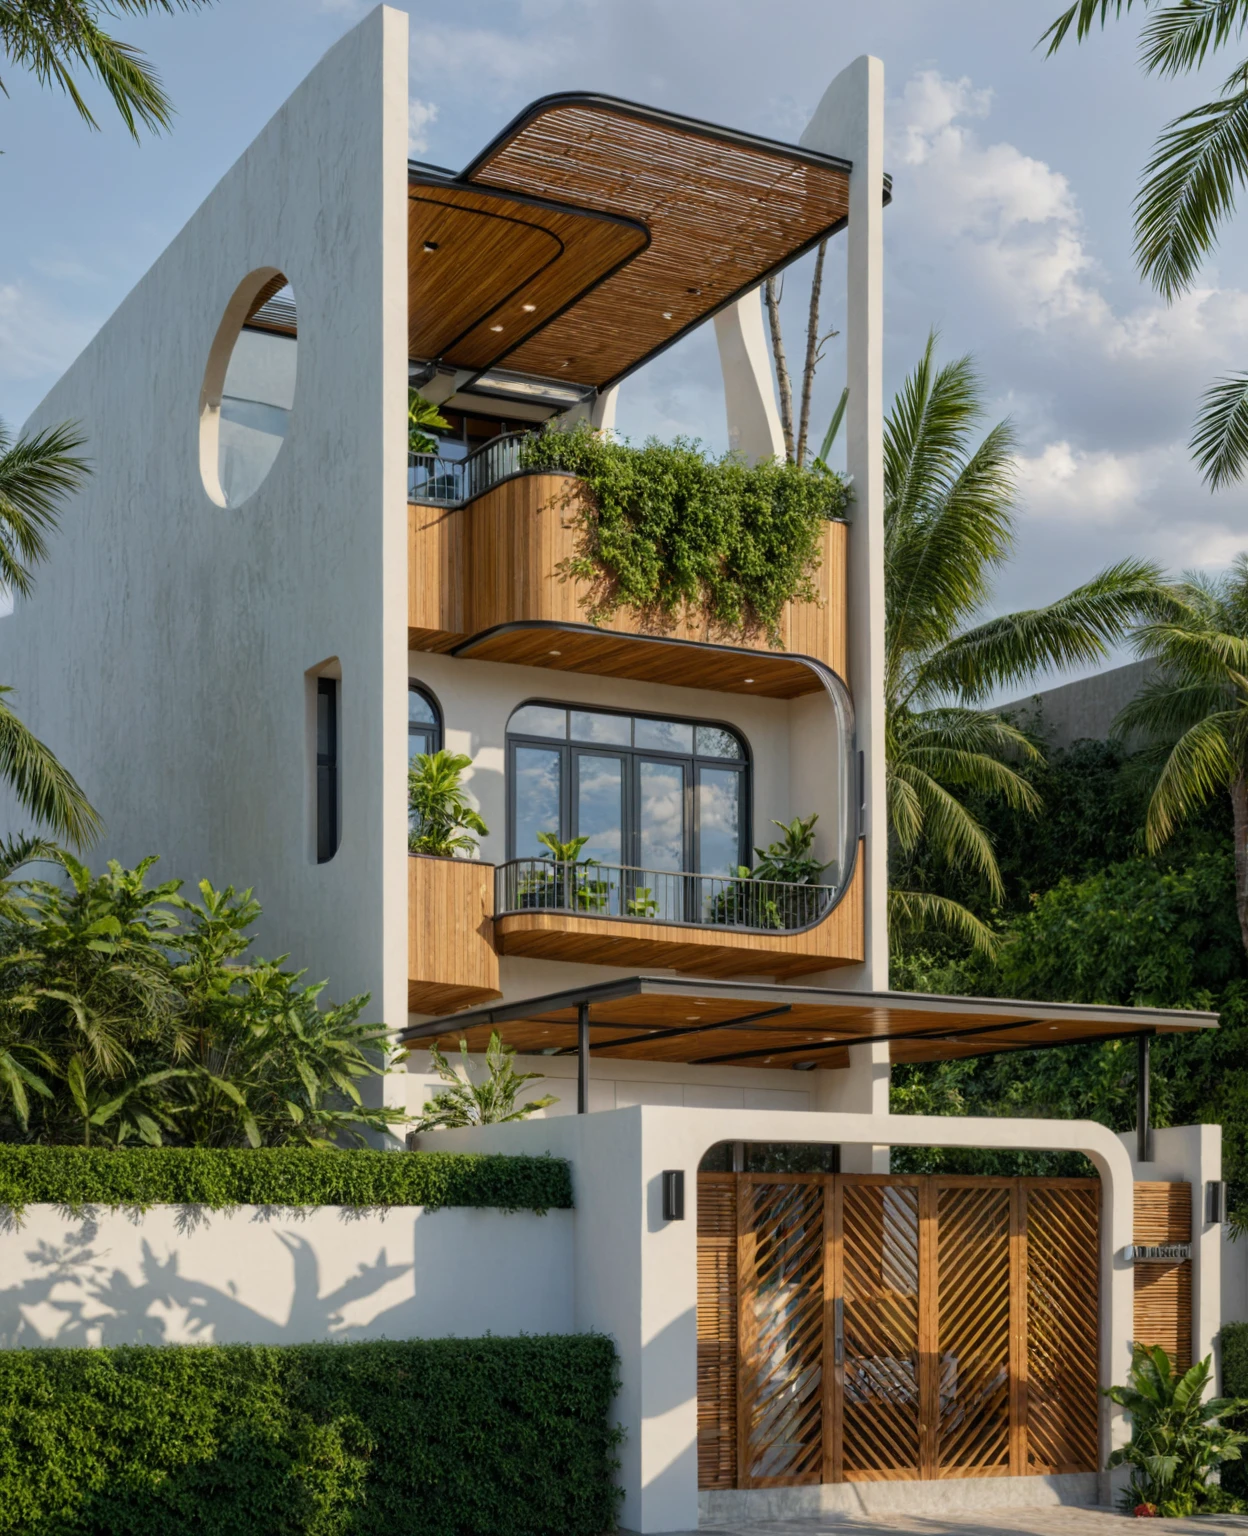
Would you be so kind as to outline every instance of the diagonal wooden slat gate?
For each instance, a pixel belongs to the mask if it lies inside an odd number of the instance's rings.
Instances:
[[[837,1481],[1008,1475],[1095,1470],[1098,1459],[1099,1184],[1094,1180],[1045,1180],[932,1176],[704,1174],[698,1180],[698,1439],[700,1487],[761,1487]]]

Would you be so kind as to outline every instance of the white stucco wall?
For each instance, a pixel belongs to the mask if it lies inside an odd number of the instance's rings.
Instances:
[[[371,992],[370,1015],[398,1026],[406,1014],[406,490],[405,485],[407,16],[379,7],[328,53],[234,165],[33,415],[29,428],[76,418],[85,432],[95,473],[69,505],[33,598],[0,623],[0,670],[23,717],[78,777],[107,825],[91,861],[163,855],[157,875],[254,888],[264,907],[258,948],[329,979],[334,997]],[[207,357],[227,303],[246,274],[268,266],[288,276],[298,304],[298,362],[288,434],[269,475],[250,500],[228,510],[213,503],[200,480],[198,408]],[[334,657],[341,666],[342,834],[338,856],[318,867],[311,838],[305,674]],[[3,830],[26,825],[6,804]]]
[[[145,1213],[102,1210],[75,1218],[58,1206],[34,1205],[0,1231],[0,1348],[193,1343],[287,1344],[333,1340],[564,1333],[572,1330],[572,1211],[505,1213],[497,1210],[396,1208],[377,1212],[323,1207],[300,1212],[247,1206],[224,1212],[158,1205]]]
[[[890,1145],[1077,1150],[1089,1155],[1102,1181],[1101,1266],[1101,1380],[1123,1380],[1130,1361],[1133,1301],[1133,1271],[1116,1255],[1132,1240],[1133,1172],[1128,1152],[1112,1131],[1091,1122],[823,1113],[803,1114],[641,1106],[616,1111],[437,1134],[435,1145],[450,1150],[549,1152],[571,1161],[577,1212],[574,1237],[575,1328],[601,1330],[616,1339],[623,1379],[616,1410],[627,1437],[621,1448],[622,1528],[645,1533],[695,1530],[698,1522],[696,1459],[696,1169],[705,1150],[719,1141],[822,1141],[866,1148]],[[679,1223],[662,1220],[661,1174],[666,1168],[686,1171],[686,1219]],[[1124,1440],[1127,1429],[1120,1409],[1102,1402],[1102,1451]]]

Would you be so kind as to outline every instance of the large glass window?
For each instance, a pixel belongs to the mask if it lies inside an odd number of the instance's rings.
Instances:
[[[579,857],[663,874],[681,872],[730,876],[749,858],[749,764],[742,738],[725,726],[532,702],[515,711],[508,726],[508,858],[531,859],[548,854],[538,835],[549,832],[565,843],[580,836],[588,839]],[[653,901],[666,907],[670,880],[652,883]]]

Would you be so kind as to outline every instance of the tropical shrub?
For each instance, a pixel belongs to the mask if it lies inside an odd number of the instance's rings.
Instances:
[[[780,616],[788,600],[816,600],[812,577],[817,568],[824,522],[843,513],[849,503],[846,482],[834,472],[772,461],[749,465],[731,454],[715,460],[686,438],[665,445],[652,437],[640,449],[582,424],[570,432],[550,428],[525,440],[520,459],[523,468],[569,471],[583,482],[589,494],[569,493],[569,504],[581,518],[582,547],[563,574],[591,583],[590,619],[597,622],[626,606],[664,623],[687,608],[725,638],[762,631],[778,646]]]
[[[1210,1356],[1181,1373],[1174,1370],[1168,1354],[1159,1346],[1135,1345],[1128,1386],[1106,1388],[1106,1395],[1131,1413],[1131,1441],[1111,1453],[1106,1468],[1128,1465],[1131,1469],[1130,1482],[1120,1501],[1127,1512],[1148,1505],[1148,1512],[1170,1517],[1186,1518],[1207,1507],[1225,1508],[1210,1478],[1226,1463],[1238,1462],[1248,1437],[1220,1422],[1248,1405],[1235,1399],[1202,1400],[1212,1375]]]
[[[742,864],[737,871],[739,882],[716,894],[711,903],[711,922],[774,929],[792,929],[806,926],[821,917],[828,899],[822,889],[765,891],[750,888],[759,882],[776,882],[785,885],[818,887],[827,866],[812,855],[817,814],[805,818],[796,817],[788,824],[772,820],[783,836],[766,847],[753,849],[758,862],[752,870]]]
[[[488,836],[488,828],[479,813],[470,805],[462,787],[462,774],[472,763],[471,757],[441,749],[433,754],[417,754],[414,765],[409,767],[409,851],[442,857],[475,856],[479,849],[474,836]]]
[[[376,1341],[286,1346],[213,1345],[3,1351],[0,1357],[0,1532],[5,1536],[373,1536],[379,1531],[414,1536],[595,1536],[614,1527],[618,1493],[612,1482],[619,1433],[612,1423],[618,1358],[608,1337],[584,1335]]]
[[[179,880],[148,886],[153,857],[129,871],[114,862],[98,876],[68,853],[58,853],[67,884],[31,879],[6,888],[0,908],[0,1139],[68,1144],[324,1145],[388,1127],[400,1112],[364,1105],[359,1084],[385,1071],[391,1053],[383,1026],[359,1022],[367,996],[322,1007],[323,983],[307,985],[282,960],[246,959],[260,907],[251,894],[201,883],[199,904],[183,898]]]
[[[451,425],[440,413],[436,405],[429,401],[413,388],[409,388],[409,454],[435,454],[439,446],[438,439],[432,435],[432,429],[448,429]]]
[[[517,1073],[514,1065],[515,1049],[504,1045],[496,1031],[492,1032],[485,1058],[485,1075],[481,1081],[475,1081],[466,1041],[461,1039],[459,1045],[463,1067],[463,1077],[449,1063],[436,1042],[430,1048],[431,1064],[448,1086],[435,1094],[426,1104],[412,1134],[439,1128],[458,1128],[519,1120],[558,1101],[556,1096],[546,1095],[516,1107],[517,1096],[525,1083],[542,1077],[540,1073]]]

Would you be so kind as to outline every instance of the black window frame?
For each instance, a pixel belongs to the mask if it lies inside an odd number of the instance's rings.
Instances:
[[[434,744],[431,751],[438,752],[444,745],[444,715],[438,699],[426,685],[409,678],[408,692],[416,694],[423,698],[429,706],[434,716],[433,727],[417,724],[416,731],[431,734]],[[409,709],[409,720],[408,724],[409,740],[409,764],[414,756],[411,745],[411,739],[414,732]]]
[[[516,748],[535,748],[558,751],[560,758],[560,841],[576,836],[577,763],[582,756],[623,757],[627,762],[621,864],[627,867],[644,867],[640,860],[640,776],[637,765],[644,761],[680,763],[685,770],[683,870],[700,875],[701,849],[697,800],[701,767],[739,772],[743,778],[738,864],[749,865],[753,842],[753,761],[749,741],[739,727],[725,720],[678,715],[647,709],[624,709],[591,703],[532,698],[517,704],[510,713],[505,739],[506,787],[506,858],[517,859],[516,845],[518,773],[516,767]],[[665,721],[693,727],[693,747],[689,753],[600,742],[575,742],[571,737],[570,712],[574,710],[626,718]],[[567,734],[562,738],[512,731],[511,721],[524,707],[537,706],[565,711]],[[737,740],[741,755],[736,758],[710,757],[697,753],[697,728],[721,729]]]
[[[330,862],[337,853],[341,839],[340,690],[338,678],[322,676],[316,679],[316,851],[318,865]],[[326,700],[325,732],[322,739],[321,699]]]

